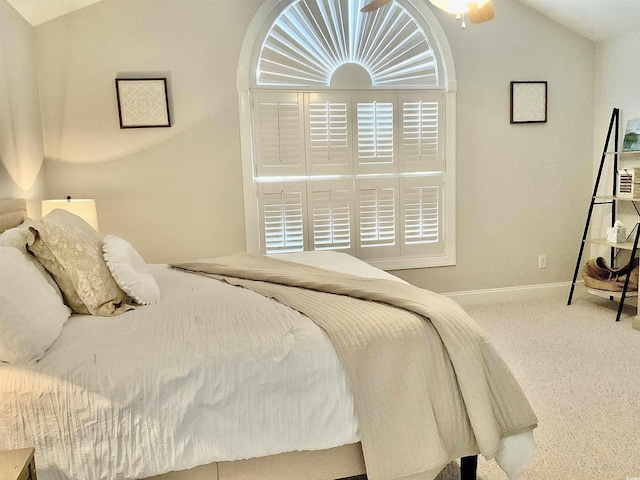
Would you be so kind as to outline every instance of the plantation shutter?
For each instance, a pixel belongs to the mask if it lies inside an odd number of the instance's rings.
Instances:
[[[306,199],[306,182],[274,182],[272,183],[261,183],[258,188],[261,228],[263,239],[263,253],[272,254],[270,253],[300,252],[306,249],[305,233],[306,217],[305,213]]]
[[[255,166],[262,253],[295,252],[306,250],[335,250],[350,253],[385,268],[401,265],[412,265],[415,260],[445,255],[444,203],[444,93],[436,91],[398,93],[382,92],[309,92],[303,93],[258,92],[254,94]]]
[[[353,189],[351,180],[321,180],[309,182],[308,196],[309,200],[309,216],[312,223],[311,234],[312,250],[338,250],[349,253],[355,254]]]
[[[304,175],[305,171],[304,150],[304,130],[302,106],[302,94],[294,93],[269,93],[259,92],[254,94],[253,99],[256,159],[255,164],[257,176],[271,176]]]
[[[398,228],[398,214],[399,186],[397,178],[369,178],[356,180],[357,188],[357,221],[358,241],[356,254],[360,258],[373,258],[396,257],[400,255],[400,242],[398,237],[401,233]]]
[[[400,179],[400,205],[401,227],[403,231],[403,239],[401,247],[402,256],[432,255],[444,252],[443,231],[443,177],[438,175],[430,177],[406,177]]]
[[[442,171],[444,167],[444,153],[441,139],[444,122],[443,114],[444,110],[444,92],[423,92],[419,93],[399,94],[399,109],[401,113],[400,164],[400,171],[406,173],[413,172]]]
[[[397,142],[396,136],[397,134],[395,108],[397,94],[382,93],[368,94],[361,93],[353,95],[353,101],[356,118],[356,143],[357,173],[392,173],[398,171],[396,146]]]
[[[350,94],[328,94],[312,93],[307,95],[306,110],[306,129],[308,133],[307,150],[307,172],[312,175],[347,175],[352,174],[351,121]]]

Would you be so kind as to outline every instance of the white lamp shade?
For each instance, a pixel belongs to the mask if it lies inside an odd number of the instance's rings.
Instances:
[[[54,209],[63,209],[82,218],[93,228],[98,232],[98,224],[96,204],[95,199],[65,199],[61,200],[42,200],[42,215],[43,217]]]

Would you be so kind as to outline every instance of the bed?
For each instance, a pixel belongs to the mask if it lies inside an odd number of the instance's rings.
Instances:
[[[55,337],[38,359],[20,363],[0,363],[0,450],[35,446],[40,479],[60,480],[105,478],[212,479],[308,479],[329,480],[364,474],[366,469],[350,381],[327,333],[302,313],[250,290],[166,266],[145,264],[140,270],[153,279],[162,295],[151,302],[155,293],[142,290],[135,308],[112,306],[126,310],[114,316],[75,313],[64,319],[57,335],[52,327],[48,337]],[[330,251],[282,255],[279,260],[399,283],[395,277],[347,255]],[[531,420],[525,430],[503,438],[496,456],[501,466],[512,479],[524,468],[534,449]],[[27,218],[23,200],[0,200],[0,234],[22,224]],[[16,254],[2,250],[12,262]],[[464,456],[479,453],[464,448]]]

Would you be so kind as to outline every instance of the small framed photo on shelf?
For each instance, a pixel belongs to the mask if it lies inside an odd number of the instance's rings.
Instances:
[[[545,123],[547,120],[547,81],[512,81],[510,85],[510,123],[514,124],[519,123]]]
[[[136,128],[171,127],[168,98],[167,78],[119,78],[115,80],[120,124],[120,129]]]
[[[623,151],[628,152],[640,152],[640,119],[631,119],[627,121],[625,133],[623,140]]]

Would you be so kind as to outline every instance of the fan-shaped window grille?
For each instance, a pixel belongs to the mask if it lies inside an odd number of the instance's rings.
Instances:
[[[414,87],[426,88],[439,86],[438,66],[434,52],[429,43],[427,35],[405,8],[396,2],[392,2],[370,14],[362,14],[359,9],[371,0],[299,0],[290,4],[273,23],[262,45],[258,63],[257,86],[272,86],[314,88],[330,86],[333,73],[342,65],[358,64],[370,74],[372,86],[385,88]]]

